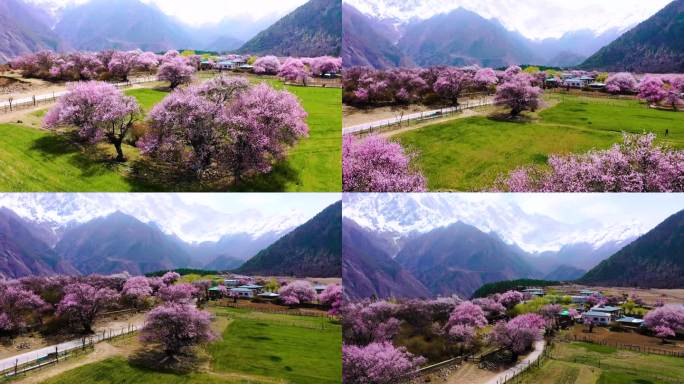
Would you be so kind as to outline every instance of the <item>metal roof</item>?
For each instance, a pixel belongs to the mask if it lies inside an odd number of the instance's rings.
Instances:
[[[611,316],[607,313],[603,312],[601,312],[590,311],[585,313],[582,315],[589,316],[603,317],[607,317]]]

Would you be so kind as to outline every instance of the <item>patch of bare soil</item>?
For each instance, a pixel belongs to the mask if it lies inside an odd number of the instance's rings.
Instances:
[[[623,332],[612,331],[605,327],[594,327],[592,333],[586,332],[584,325],[575,325],[569,332],[570,336],[575,336],[581,339],[588,339],[597,342],[605,342],[609,345],[621,344],[623,345],[638,346],[642,348],[648,348],[666,350],[677,352],[684,352],[684,341],[680,340],[670,341],[666,344],[663,344],[661,339],[644,335],[632,330],[626,330]]]
[[[96,344],[93,352],[64,361],[43,369],[35,371],[23,378],[13,382],[17,384],[37,384],[66,372],[84,365],[101,361],[114,356],[128,356],[131,352],[128,348],[113,345],[107,342]]]
[[[405,126],[397,129],[384,130],[379,133],[380,136],[389,138],[402,133],[419,129],[432,125],[454,120],[463,119],[476,116],[481,116],[486,114],[486,107],[481,109],[469,109],[465,110],[458,114],[452,115],[445,118],[431,120],[414,125]]]
[[[60,335],[48,338],[37,332],[18,336],[12,339],[5,339],[0,345],[0,358],[6,358],[62,342],[79,337],[72,335]],[[94,326],[95,332],[101,332],[105,330],[119,330],[122,328],[127,328],[129,324],[142,324],[145,314],[141,313],[132,314],[128,313],[111,317],[106,317],[98,319]],[[21,350],[16,347],[24,344],[29,347]]]
[[[481,369],[476,365],[472,363],[466,363],[461,366],[445,380],[441,381],[437,381],[434,383],[443,384],[482,384],[495,377],[496,377],[497,373],[485,369]]]
[[[4,76],[0,76],[0,95],[9,95],[16,92],[20,92],[30,88],[31,84],[25,81],[12,77]]]
[[[343,127],[347,127],[370,122],[386,119],[393,118],[420,112],[431,110],[436,108],[420,105],[396,106],[381,107],[364,109],[357,108],[347,105],[343,105]]]
[[[630,295],[636,295],[642,299],[646,303],[653,306],[658,300],[662,300],[665,304],[684,304],[684,289],[647,289],[623,287],[602,287],[598,286],[592,287],[581,285],[562,285],[564,286],[552,287],[561,292],[578,292],[583,289],[590,289],[599,291],[606,295],[621,296],[624,294]]]

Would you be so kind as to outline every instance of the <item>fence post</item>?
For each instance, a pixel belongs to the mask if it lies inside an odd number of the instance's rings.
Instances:
[[[59,346],[55,346],[55,352],[56,362],[59,362],[58,347]]]

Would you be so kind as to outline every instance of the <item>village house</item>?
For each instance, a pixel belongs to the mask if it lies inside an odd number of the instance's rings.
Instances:
[[[614,320],[621,316],[623,310],[619,307],[609,306],[596,306],[592,308],[591,308],[590,312],[597,312],[604,313],[609,315],[611,320]]]
[[[326,285],[318,284],[314,286],[314,290],[315,290],[317,294],[321,294],[327,287]]]
[[[631,317],[622,317],[614,321],[620,324],[627,327],[634,328],[638,328],[642,326],[643,326],[644,320],[642,319]]]
[[[259,293],[258,296],[259,298],[272,301],[279,299],[280,295],[278,293],[270,292]]]
[[[231,288],[229,291],[231,296],[236,296],[242,298],[251,298],[255,297],[255,291],[251,289],[239,287],[237,288]]]
[[[582,296],[588,297],[589,296],[593,296],[591,295],[602,297],[602,295],[600,292],[592,290],[584,289],[579,292],[579,294]]]
[[[589,84],[588,87],[593,90],[604,90],[606,86],[606,84],[601,82],[593,82]]]
[[[528,294],[532,296],[538,296],[540,297],[545,295],[544,290],[540,288],[526,288],[528,289],[524,289],[523,292],[524,294]]]
[[[563,85],[564,87],[581,89],[582,88],[587,84],[584,82],[579,78],[570,78],[563,81]]]
[[[595,324],[602,325],[608,325],[611,320],[611,315],[605,312],[589,311],[583,314],[582,315],[582,319],[586,324],[589,320]]]
[[[243,289],[248,289],[254,292],[255,295],[261,293],[263,290],[263,286],[254,284],[246,284],[238,287],[238,288]]]

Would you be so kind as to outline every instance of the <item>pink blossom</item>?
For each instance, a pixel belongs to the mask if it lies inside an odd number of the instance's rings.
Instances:
[[[327,286],[325,290],[319,295],[319,302],[330,307],[329,314],[333,316],[339,316],[343,301],[343,292],[341,284],[332,284]]]
[[[527,73],[521,73],[508,78],[503,84],[500,84],[497,88],[494,101],[496,105],[504,106],[511,109],[510,116],[517,116],[523,111],[527,110],[534,111],[538,108],[542,91],[540,88],[531,85],[532,78]]]
[[[211,315],[207,312],[198,310],[190,304],[172,302],[159,306],[148,313],[145,320],[145,325],[140,334],[141,341],[161,344],[167,355],[172,356],[181,352],[186,348],[215,340],[216,336],[211,330]]]
[[[505,292],[499,296],[498,301],[508,309],[512,308],[519,303],[523,301],[524,298],[522,293],[514,290],[510,290]]]
[[[117,161],[122,162],[126,160],[123,153],[122,144],[127,133],[132,126],[140,112],[140,108],[133,97],[125,96],[113,85],[102,82],[90,81],[69,84],[67,94],[59,98],[55,106],[49,110],[44,119],[43,124],[46,128],[54,129],[60,126],[67,126],[72,125],[79,128],[78,134],[92,143],[96,143],[105,140],[114,146],[117,152]]]
[[[606,81],[606,89],[608,92],[616,94],[621,93],[629,93],[634,92],[637,88],[637,80],[631,73],[623,72],[614,74],[608,77]]]
[[[280,298],[286,305],[295,305],[314,302],[316,296],[316,292],[308,281],[302,280],[296,280],[280,288],[279,292]]]
[[[68,319],[72,324],[80,326],[85,333],[92,333],[92,324],[99,313],[119,299],[118,293],[110,288],[96,288],[92,285],[81,283],[74,283],[65,287],[65,295],[59,303],[57,307],[57,314]]]
[[[373,343],[363,347],[351,345],[343,345],[342,351],[343,367],[343,382],[349,384],[393,384],[398,382],[406,376],[418,369],[418,367],[426,362],[425,358],[415,356],[408,352],[403,348],[396,348],[391,343],[385,342]]]
[[[192,298],[198,291],[195,287],[190,284],[182,283],[183,284],[178,284],[161,287],[157,293],[157,295],[162,301],[167,302],[183,303],[187,303],[191,302]]]
[[[520,354],[530,349],[535,340],[540,340],[542,336],[541,331],[545,328],[546,324],[545,320],[540,316],[536,314],[525,314],[516,317],[507,322],[501,321],[496,324],[491,332],[491,336],[494,342],[505,348],[509,349],[516,354]]]
[[[160,81],[168,81],[170,89],[175,89],[180,85],[190,83],[193,75],[196,71],[195,67],[191,66],[185,58],[180,57],[176,57],[171,59],[165,59],[159,68],[157,75],[157,79]]]
[[[676,305],[665,305],[648,312],[644,318],[644,325],[651,330],[656,333],[657,337],[664,338],[675,336],[676,332],[680,330],[684,330],[684,307]]]
[[[648,75],[641,82],[638,87],[639,93],[639,98],[645,99],[649,102],[654,104],[660,102],[666,97],[666,93],[664,89],[664,85],[663,81],[659,77]]]
[[[162,282],[167,285],[169,285],[173,284],[179,280],[181,276],[177,272],[171,271],[167,271],[161,278]]]
[[[421,192],[426,190],[426,180],[422,174],[411,167],[412,154],[407,154],[400,144],[391,142],[379,136],[372,136],[358,140],[352,135],[344,135],[343,140],[343,190],[347,192]]]
[[[551,169],[547,171],[530,168],[522,168],[511,172],[505,183],[511,192],[684,192],[684,152],[654,145],[655,135],[624,135],[624,143],[617,144],[608,150],[594,150],[585,155],[551,156],[549,163]]]
[[[282,65],[278,74],[278,76],[288,81],[293,82],[306,82],[308,75],[306,68],[302,60],[295,58],[288,58]]]
[[[254,62],[253,69],[255,74],[276,75],[280,70],[281,64],[277,57],[273,56],[265,56],[258,59]]]

